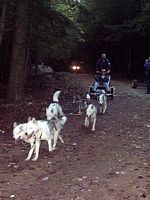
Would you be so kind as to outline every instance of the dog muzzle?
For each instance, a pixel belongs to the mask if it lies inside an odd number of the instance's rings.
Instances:
[[[17,137],[19,138],[15,138],[15,144],[17,144],[21,138],[21,136]]]
[[[28,135],[26,132],[25,134],[29,140],[33,135],[34,133],[34,131]]]

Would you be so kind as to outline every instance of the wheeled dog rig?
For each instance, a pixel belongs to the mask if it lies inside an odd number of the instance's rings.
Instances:
[[[112,86],[110,82],[111,76],[104,71],[102,71],[101,74],[96,74],[95,77],[95,82],[90,88],[89,95],[90,93],[91,98],[97,98],[104,90],[106,95],[106,96],[111,98],[112,101],[115,93],[115,87],[113,85]]]

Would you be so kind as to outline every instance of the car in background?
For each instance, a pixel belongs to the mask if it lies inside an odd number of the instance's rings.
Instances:
[[[74,73],[85,73],[86,72],[85,68],[86,70],[85,63],[81,61],[82,62],[73,62],[69,65],[71,66],[69,67],[71,72]]]

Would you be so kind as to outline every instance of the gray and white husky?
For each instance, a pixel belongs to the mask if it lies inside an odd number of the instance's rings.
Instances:
[[[58,138],[60,139],[63,144],[64,142],[60,134],[61,131],[67,120],[67,117],[65,116],[62,117],[54,121],[42,120],[37,120],[34,118],[27,123],[16,125],[18,124],[14,123],[13,134],[13,138],[15,138],[15,140],[22,140],[28,143],[30,143],[31,147],[27,157],[25,160],[30,160],[34,152],[35,152],[35,157],[31,160],[35,161],[38,159],[39,155],[39,151],[40,145],[42,140],[46,140],[48,143],[49,151],[51,151],[55,149],[57,142]],[[52,143],[53,140],[53,145]]]
[[[46,114],[47,120],[56,119],[58,119],[60,117],[64,116],[64,115],[61,105],[59,103],[59,96],[61,92],[62,91],[56,91],[53,96],[53,103],[51,103],[48,107],[47,109],[46,107]]]
[[[105,113],[107,108],[107,99],[106,94],[104,90],[103,89],[99,95],[98,95],[97,99],[100,106],[99,110],[101,113]]]

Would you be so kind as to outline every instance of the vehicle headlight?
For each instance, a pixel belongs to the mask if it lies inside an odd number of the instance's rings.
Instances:
[[[75,70],[78,68],[76,66],[72,66],[72,69]]]

